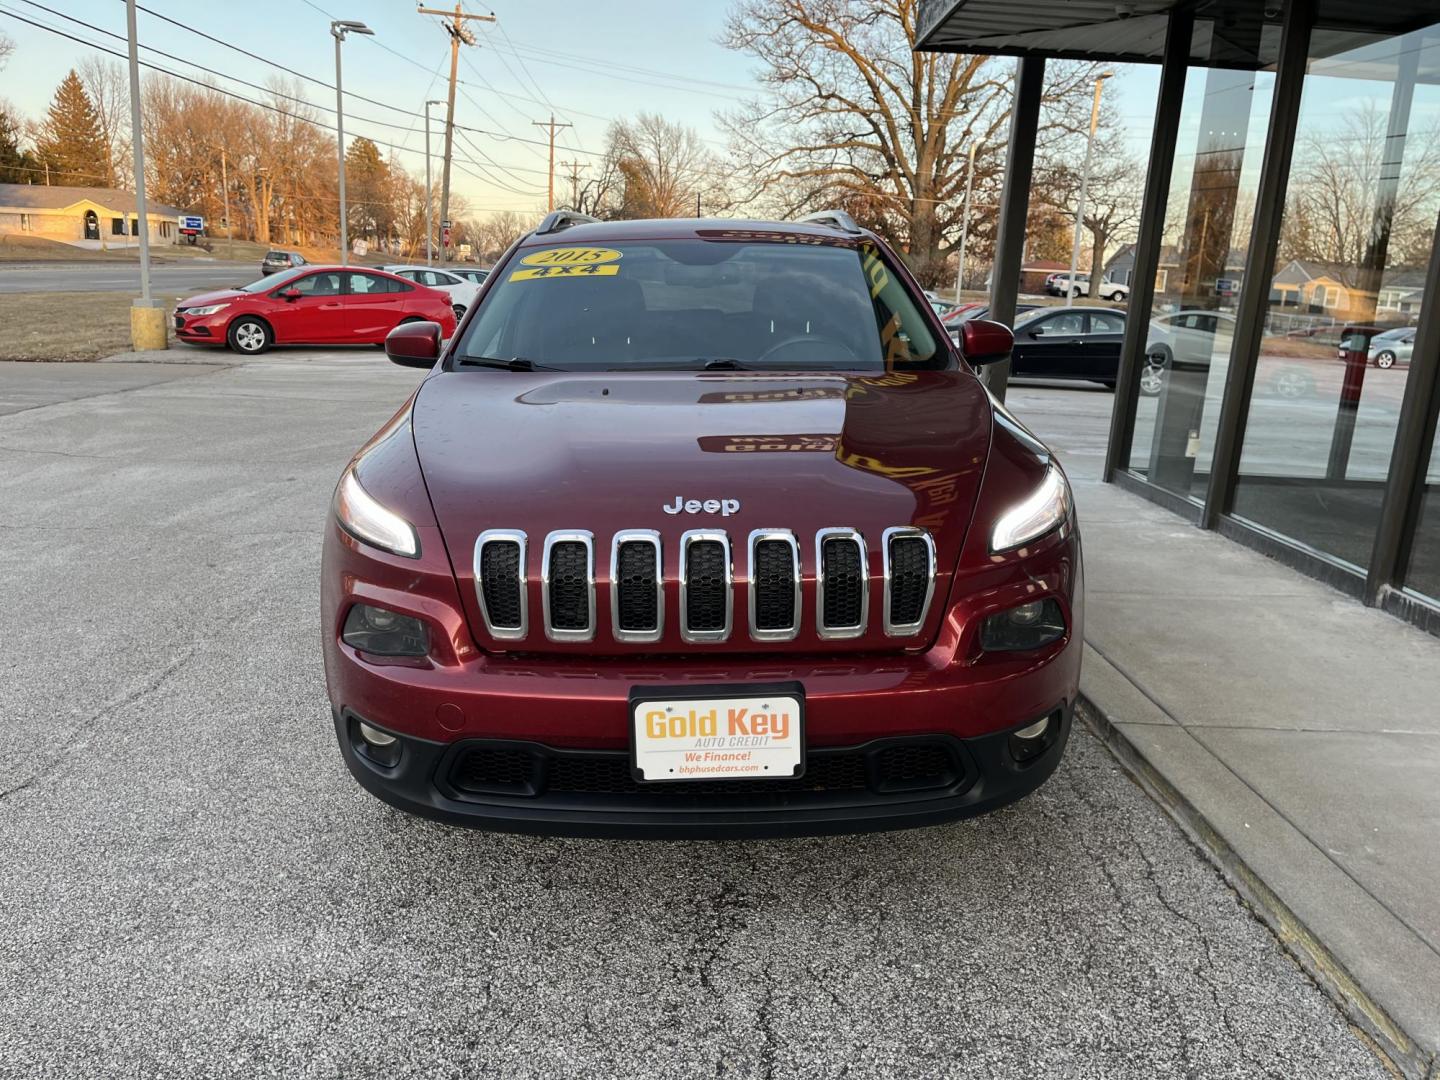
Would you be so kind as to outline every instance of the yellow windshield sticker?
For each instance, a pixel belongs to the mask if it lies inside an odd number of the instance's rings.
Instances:
[[[561,266],[594,265],[618,262],[622,257],[622,252],[612,249],[580,247],[567,247],[546,249],[526,255],[519,261],[526,266]]]
[[[534,266],[514,271],[509,277],[508,281],[523,281],[544,278],[614,276],[619,273],[619,266],[613,263],[606,264],[572,265],[554,265]]]

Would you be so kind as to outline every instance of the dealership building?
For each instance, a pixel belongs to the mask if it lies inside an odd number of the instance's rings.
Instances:
[[[1011,322],[1023,258],[1031,171],[1047,62],[1158,63],[1160,74],[1138,236],[1123,258],[1132,290],[1103,478],[1435,633],[1440,633],[1440,239],[1440,7],[1432,0],[1201,0],[1191,3],[1168,0],[921,0],[918,49],[1018,57],[1005,186],[1000,205],[990,317]],[[998,365],[986,378],[1001,396],[1007,372]]]

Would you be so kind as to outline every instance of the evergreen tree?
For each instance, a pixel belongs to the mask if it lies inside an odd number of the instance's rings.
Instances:
[[[72,69],[58,87],[46,116],[42,122],[36,148],[38,157],[50,167],[50,183],[60,185],[103,186],[109,158],[97,113],[76,72]]]
[[[21,148],[21,125],[18,117],[0,102],[0,183],[33,183],[43,181],[43,170],[34,156]]]
[[[352,141],[346,152],[347,207],[348,227],[352,236],[365,236],[375,241],[387,234],[390,228],[392,215],[389,199],[390,176],[388,167],[374,142],[359,136]]]

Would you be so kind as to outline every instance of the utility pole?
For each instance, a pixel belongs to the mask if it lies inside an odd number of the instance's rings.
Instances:
[[[138,224],[140,236],[139,254],[140,258],[141,298],[132,302],[131,317],[132,346],[137,351],[148,349],[164,349],[169,345],[163,306],[153,299],[150,274],[149,229],[145,183],[139,73],[136,0],[126,0],[129,78],[134,174]]]
[[[968,237],[975,158],[979,143],[972,142],[968,154],[967,177],[962,216],[962,229],[958,253],[957,272],[955,292],[955,301],[957,305],[961,302],[961,295]]]
[[[589,167],[588,163],[573,161],[562,161],[557,164],[567,169],[572,191],[571,208],[575,210],[579,210],[579,175],[582,170]]]
[[[549,137],[548,210],[552,212],[555,208],[554,198],[555,148],[556,130],[572,127],[571,123],[556,123],[552,112],[548,122],[532,122],[532,126],[536,126],[547,129]]]
[[[219,148],[221,152],[222,172],[222,193],[224,208],[224,213],[227,230],[227,257],[233,259],[233,224],[230,218],[230,210],[228,194],[228,175],[226,147],[222,144]]]
[[[426,258],[426,266],[433,265],[433,237],[432,214],[433,188],[431,164],[430,136],[431,132],[430,113],[430,106],[445,103],[438,100],[426,100],[425,105],[425,155],[426,165],[425,198]]]
[[[1072,306],[1076,287],[1076,277],[1088,190],[1088,184],[1092,161],[1094,141],[1098,126],[1101,97],[1104,81],[1113,76],[1114,72],[1106,71],[1097,76],[1095,83],[1092,113],[1077,211],[1069,274],[1066,290],[1066,307]],[[1090,297],[1098,296],[1099,282],[1089,282]]]
[[[458,68],[459,47],[462,43],[473,46],[475,42],[474,36],[465,25],[466,20],[496,22],[495,15],[480,15],[465,13],[458,0],[453,11],[418,7],[416,12],[423,15],[438,15],[450,20],[445,26],[451,38],[451,57],[442,174],[441,219],[442,238],[441,251],[441,262],[445,263],[448,253],[449,202],[454,120],[454,110]]]

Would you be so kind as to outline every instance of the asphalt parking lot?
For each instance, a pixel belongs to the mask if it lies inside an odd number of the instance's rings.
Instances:
[[[321,528],[339,468],[420,379],[368,350],[282,353],[236,367],[0,364],[0,612],[10,629],[0,688],[0,853],[0,1075],[8,1077],[462,1077],[1386,1077],[1382,1064],[1177,830],[1083,730],[1055,778],[1029,800],[975,822],[908,833],[759,843],[652,843],[549,840],[478,833],[413,819],[388,808],[355,786],[335,750],[322,681],[317,612]],[[1030,387],[1012,391],[1011,405],[1077,459],[1102,449],[1107,393]]]

